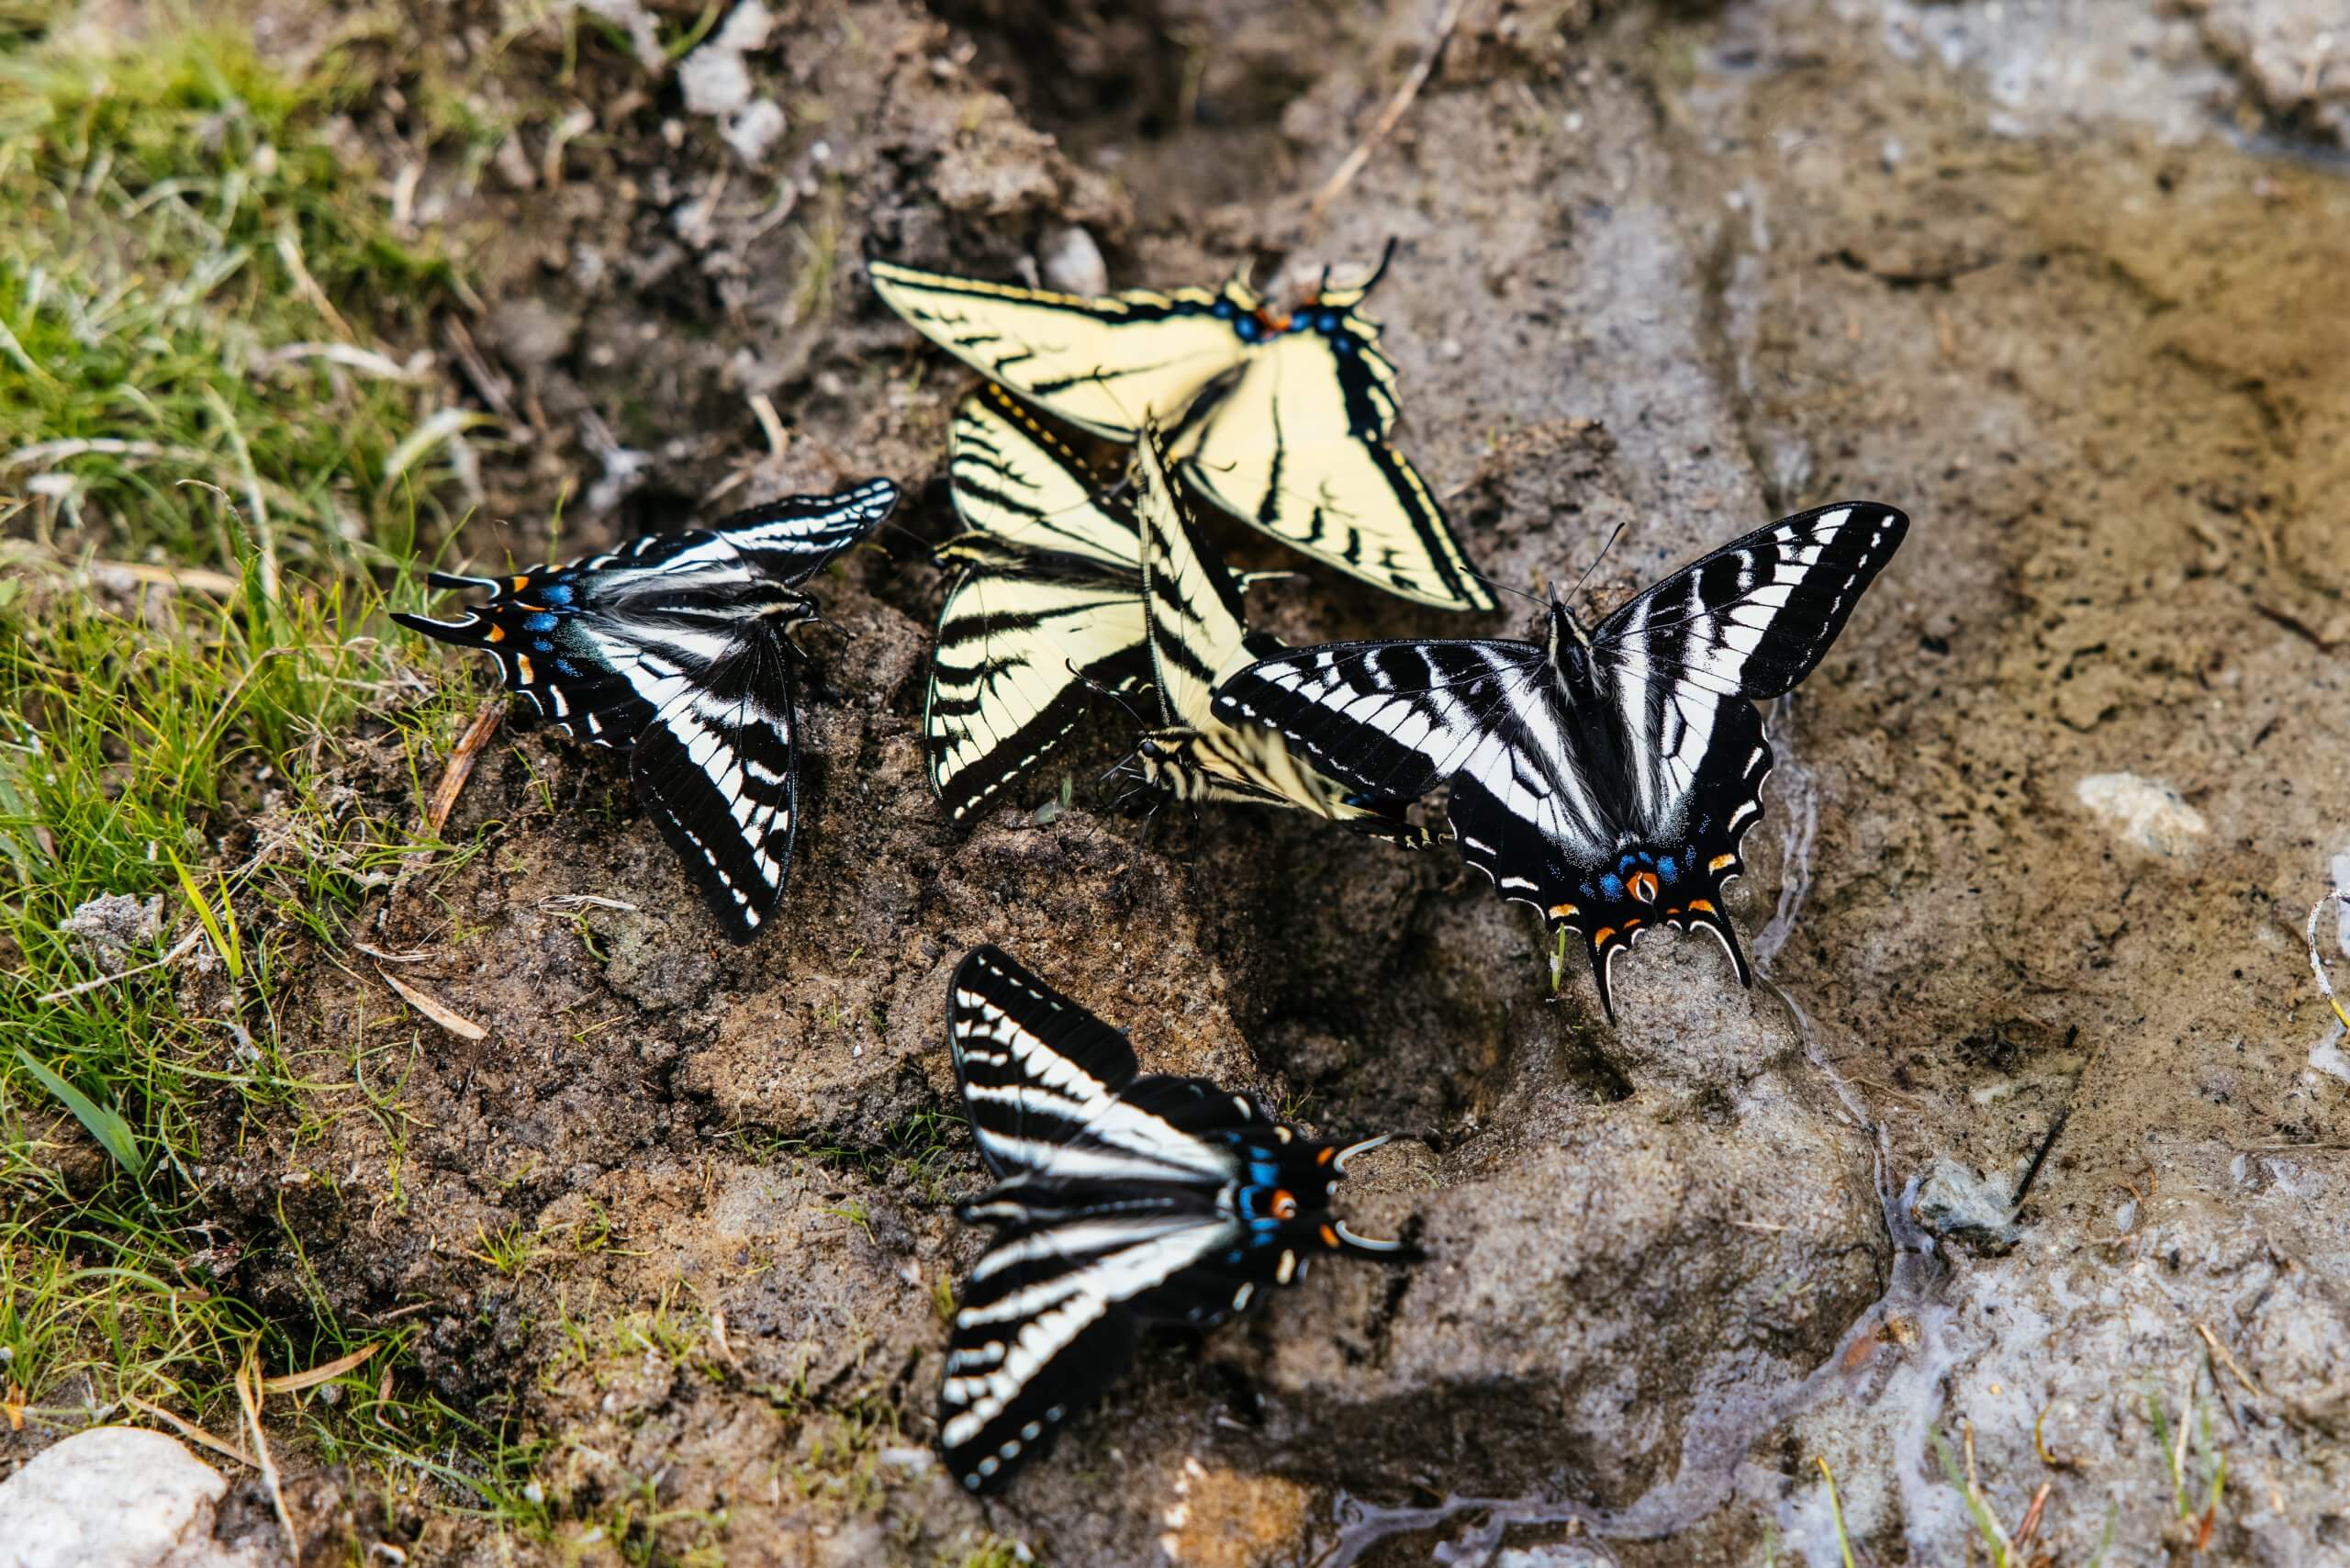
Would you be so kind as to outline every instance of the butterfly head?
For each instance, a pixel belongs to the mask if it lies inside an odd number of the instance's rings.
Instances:
[[[1589,656],[1592,645],[1588,633],[1566,604],[1555,582],[1550,585],[1550,596],[1545,610],[1542,639],[1551,664],[1562,671],[1580,665]]]
[[[1243,1179],[1234,1189],[1234,1212],[1252,1231],[1251,1240],[1309,1258],[1318,1252],[1348,1252],[1368,1256],[1385,1256],[1403,1250],[1401,1244],[1357,1236],[1331,1213],[1335,1193],[1349,1159],[1388,1141],[1385,1136],[1341,1147],[1302,1137],[1284,1125],[1273,1123],[1270,1137],[1260,1132],[1246,1139]]]

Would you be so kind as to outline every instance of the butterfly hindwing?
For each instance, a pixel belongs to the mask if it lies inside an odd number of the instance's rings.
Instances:
[[[868,277],[883,301],[933,342],[1060,419],[1105,439],[1128,442],[1144,415],[1177,418],[1209,382],[1239,362],[1248,348],[1233,321],[1252,316],[1259,301],[1237,282],[1217,292],[1190,286],[1164,294],[1145,290],[1091,297],[924,272],[877,259],[868,262]]]
[[[1132,690],[1147,680],[1138,546],[1132,512],[1058,433],[998,387],[986,386],[963,400],[950,433],[949,473],[957,510],[972,531],[942,548],[941,560],[956,572],[938,622],[924,718],[925,750],[933,786],[957,822],[980,810],[1048,754],[1087,714],[1096,688]]]

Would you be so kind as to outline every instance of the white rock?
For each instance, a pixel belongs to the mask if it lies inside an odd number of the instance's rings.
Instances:
[[[1067,226],[1046,236],[1038,257],[1043,281],[1052,288],[1080,296],[1098,296],[1108,292],[1109,282],[1105,263],[1097,244],[1087,230],[1079,226]]]
[[[129,1428],[107,1427],[82,1432],[44,1450],[0,1486],[0,1568],[260,1568],[283,1557],[251,1537],[230,1551],[214,1539],[215,1507],[228,1489],[224,1479],[168,1435]]]
[[[2127,773],[2091,775],[2080,779],[2076,793],[2083,805],[2119,829],[2121,837],[2165,857],[2185,854],[2209,830],[2205,818],[2168,784]]]

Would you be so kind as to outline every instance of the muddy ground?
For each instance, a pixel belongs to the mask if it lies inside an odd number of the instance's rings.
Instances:
[[[539,735],[501,736],[452,822],[478,855],[408,879],[368,908],[358,939],[403,961],[315,954],[278,1007],[289,1068],[347,1091],[248,1120],[202,1177],[241,1253],[229,1282],[274,1309],[409,1326],[434,1391],[536,1443],[537,1540],[389,1497],[356,1498],[359,1534],[429,1561],[950,1562],[1011,1541],[1060,1562],[1662,1564],[1840,1560],[1822,1461],[1861,1562],[1958,1563],[1974,1530],[1929,1437],[1971,1438],[1983,1496],[2011,1532],[2044,1486],[2030,1558],[2297,1563],[2350,1560],[2350,1065],[2303,958],[2301,924],[2350,845],[2350,191],[2341,156],[2350,28],[2323,33],[2325,1],[1771,0],[1662,8],[1468,2],[1428,90],[1317,224],[1305,205],[1427,47],[1448,6],[866,0],[778,7],[748,82],[786,120],[770,144],[604,61],[579,82],[591,131],[420,187],[469,241],[485,307],[448,373],[529,443],[492,449],[464,559],[535,558],[566,489],[565,544],[585,547],[716,504],[885,472],[909,487],[904,525],[821,588],[805,822],[783,916],[747,950],[721,942],[612,764]],[[1484,568],[1516,586],[1578,574],[1624,523],[1587,591],[1604,608],[1673,563],[1785,510],[1855,495],[1905,507],[1913,532],[1824,666],[1772,719],[1780,761],[1735,909],[1763,975],[1741,993],[1710,942],[1650,944],[1618,969],[1620,1027],[1605,1027],[1581,975],[1553,1002],[1537,932],[1445,855],[1409,857],[1246,810],[1146,818],[1090,780],[1118,754],[1122,719],[1024,799],[957,840],[932,807],[917,746],[926,631],[942,587],[912,540],[943,536],[943,424],[967,377],[871,301],[858,258],[1083,281],[1085,230],[1114,285],[1310,274],[1400,245],[1371,307],[1403,374],[1406,440]],[[975,942],[997,941],[1134,1034],[1147,1066],[1247,1086],[1331,1135],[1401,1132],[1345,1189],[1357,1226],[1417,1237],[1419,1268],[1333,1267],[1203,1345],[1157,1341],[1132,1379],[1001,1501],[957,1496],[928,1451],[944,1335],[936,1291],[976,1254],[948,1205],[979,1184],[940,1034],[945,977]],[[1320,577],[1259,591],[1272,627],[1293,639],[1459,626]],[[424,1024],[376,978],[380,966],[487,1027],[471,1043]],[[2183,1489],[2153,1426],[2196,1404]],[[413,809],[389,762],[356,809]]]

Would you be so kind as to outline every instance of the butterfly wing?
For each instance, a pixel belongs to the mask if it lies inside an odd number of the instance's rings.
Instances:
[[[994,947],[983,946],[965,957],[950,987],[948,1034],[968,1117],[986,1164],[999,1178],[1047,1170],[1056,1182],[1222,1182],[1232,1176],[1235,1161],[1228,1150],[1197,1137],[1181,1119],[1165,1114],[1149,1096],[1135,1097],[1136,1061],[1125,1037]]]
[[[1213,722],[1210,711],[1215,684],[1242,653],[1247,633],[1239,588],[1203,530],[1170,471],[1170,460],[1159,427],[1147,420],[1136,449],[1136,514],[1140,529],[1146,619],[1151,663],[1164,716],[1170,724],[1194,728]]]
[[[675,676],[635,745],[632,766],[639,795],[732,940],[749,941],[779,903],[788,879],[796,826],[797,744],[790,659],[779,625],[764,618],[748,622],[719,656],[693,676]]]
[[[958,823],[982,808],[1058,745],[1087,712],[1093,687],[1133,690],[1148,678],[1138,547],[1132,512],[1105,493],[1104,482],[1056,432],[1000,389],[989,386],[963,400],[950,433],[949,473],[957,511],[974,530],[940,553],[957,570],[937,624],[924,721],[925,747],[933,786]]]
[[[799,586],[887,518],[898,504],[899,487],[887,478],[872,477],[826,496],[795,495],[731,514],[712,525],[711,531],[765,572],[791,586]]]
[[[1196,417],[1177,444],[1185,476],[1218,505],[1312,556],[1406,599],[1449,610],[1492,610],[1496,600],[1474,573],[1439,504],[1418,473],[1388,439],[1396,417],[1393,367],[1376,348],[1378,328],[1350,308],[1360,291],[1348,291],[1298,312],[1292,329],[1266,341],[1226,390]]]
[[[1164,294],[1143,290],[1090,297],[924,272],[876,259],[868,263],[868,277],[880,298],[931,342],[1054,415],[1106,439],[1128,442],[1146,414],[1169,420],[1182,413],[1204,386],[1240,361],[1248,349],[1234,324],[1257,309],[1256,297],[1235,282],[1219,292],[1189,287]]]
[[[1726,698],[1771,699],[1788,691],[1816,666],[1848,620],[1858,599],[1907,536],[1908,518],[1897,509],[1863,501],[1818,508],[1761,528],[1660,580],[1609,616],[1592,635],[1595,657],[1630,676],[1655,671]]]

